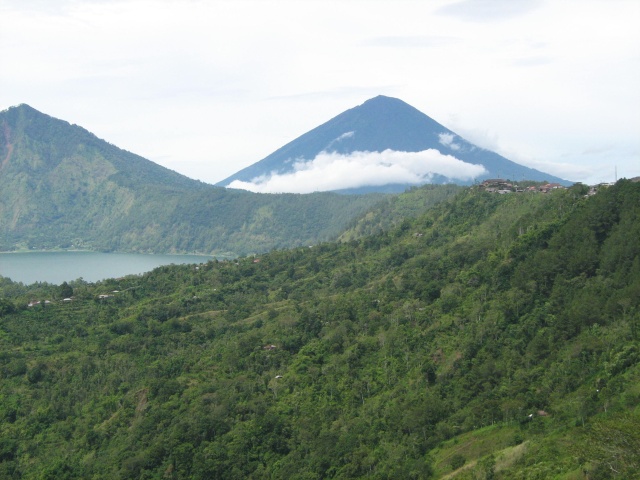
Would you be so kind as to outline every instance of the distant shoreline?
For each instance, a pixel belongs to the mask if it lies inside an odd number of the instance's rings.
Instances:
[[[0,254],[21,253],[44,253],[67,252],[79,252],[102,253],[107,253],[105,252],[101,252],[92,250],[80,249],[58,249],[42,250],[40,249],[36,250],[22,249],[17,250],[7,251],[0,251]]]
[[[0,251],[0,254],[13,254],[36,253],[90,253],[113,254],[123,254],[146,255],[159,255],[182,256],[192,256],[207,257],[213,259],[217,257],[214,255],[202,253],[169,253],[149,252],[145,253],[141,252],[115,251],[106,251],[83,249],[52,249],[44,250],[40,249],[36,250],[20,249],[21,250],[4,251]]]
[[[131,275],[139,275],[163,266],[188,264],[201,265],[216,260],[213,256],[192,255],[121,253],[96,252],[84,250],[57,250],[37,251],[17,251],[0,254],[0,276],[16,282],[21,282],[27,285],[38,282],[45,282],[53,284],[59,284],[80,279],[92,283],[111,278],[115,279]]]

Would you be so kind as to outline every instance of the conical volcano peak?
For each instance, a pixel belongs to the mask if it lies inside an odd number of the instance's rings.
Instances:
[[[413,109],[415,108],[398,98],[381,95],[379,95],[365,101],[361,106],[362,107],[369,106],[367,107],[386,108],[401,108],[403,107]]]
[[[374,118],[378,116],[388,116],[397,119],[407,118],[416,120],[421,117],[429,118],[411,105],[397,98],[380,95],[367,100],[362,104],[349,110],[345,114],[350,112],[370,116]]]
[[[514,163],[495,153],[476,146],[400,99],[379,95],[340,114],[284,146],[265,158],[222,181],[217,185],[263,192],[304,192],[329,190],[368,191],[390,191],[389,185],[396,185],[392,190],[401,191],[410,186],[428,183],[455,183],[467,185],[481,179],[509,177],[514,179],[543,180],[568,183],[556,177]]]
[[[370,105],[392,105],[397,104],[402,105],[409,106],[407,103],[397,98],[383,95],[378,95],[365,101],[361,106]]]

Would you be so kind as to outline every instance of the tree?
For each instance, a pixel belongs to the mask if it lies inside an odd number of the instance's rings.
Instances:
[[[73,288],[65,281],[60,285],[59,290],[59,294],[61,298],[69,298],[73,296]]]

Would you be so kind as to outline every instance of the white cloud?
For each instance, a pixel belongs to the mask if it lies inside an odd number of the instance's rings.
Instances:
[[[367,185],[404,184],[416,184],[427,183],[436,175],[464,181],[470,181],[486,172],[483,166],[467,163],[449,155],[444,155],[434,148],[418,152],[407,152],[388,150],[381,152],[367,152],[357,151],[347,155],[322,152],[311,161],[297,160],[291,173],[254,178],[251,182],[234,181],[227,187],[242,189],[260,193],[310,193],[316,191],[328,191],[359,187]]]
[[[447,36],[433,36],[417,35],[415,36],[397,36],[377,37],[370,39],[363,44],[374,47],[401,48],[429,48],[446,46],[454,44],[460,41],[459,38]]]
[[[342,141],[346,139],[353,138],[355,134],[355,132],[354,131],[350,131],[342,134],[338,137],[331,141],[324,149],[325,150],[329,151],[333,145]]]
[[[354,131],[350,131],[344,133],[337,138],[336,141],[340,141],[347,138],[351,138],[354,136],[355,132]]]
[[[450,133],[442,133],[440,134],[439,135],[439,143],[455,151],[456,151],[460,150],[461,146],[461,145],[454,142],[455,135]]]
[[[524,159],[516,159],[517,162],[521,164],[550,174],[571,181],[582,181],[583,179],[591,177],[594,173],[594,169],[587,165],[577,165],[573,163],[554,161],[553,162],[544,160],[523,158]]]
[[[440,8],[439,13],[459,18],[466,21],[484,22],[489,21],[499,21],[506,20],[523,15],[537,8],[542,3],[538,0],[512,0],[508,2],[501,0],[463,0],[458,2],[452,3]]]
[[[636,0],[568,0],[557,2],[538,0],[376,0],[310,0],[302,2],[283,0],[0,0],[0,109],[25,102],[43,112],[84,127],[112,143],[195,178],[214,183],[246,167],[331,118],[379,94],[400,98],[480,147],[500,152],[512,160],[530,158],[589,167],[615,161],[621,171],[638,172],[639,91],[640,63],[638,55],[640,2]],[[594,143],[616,145],[609,155],[578,155]],[[457,115],[459,122],[445,123]]]

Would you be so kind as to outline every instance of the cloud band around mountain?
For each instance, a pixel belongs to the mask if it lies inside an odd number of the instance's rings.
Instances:
[[[292,171],[282,174],[275,173],[255,178],[248,182],[236,180],[229,184],[228,188],[242,189],[258,193],[308,193],[320,191],[330,191],[368,186],[376,186],[390,184],[420,184],[429,183],[434,176],[439,175],[452,179],[463,181],[470,181],[487,172],[483,166],[464,162],[450,155],[444,155],[434,148],[418,152],[406,152],[387,149],[381,152],[356,151],[349,154],[322,152],[312,160],[297,159],[294,163]]]

